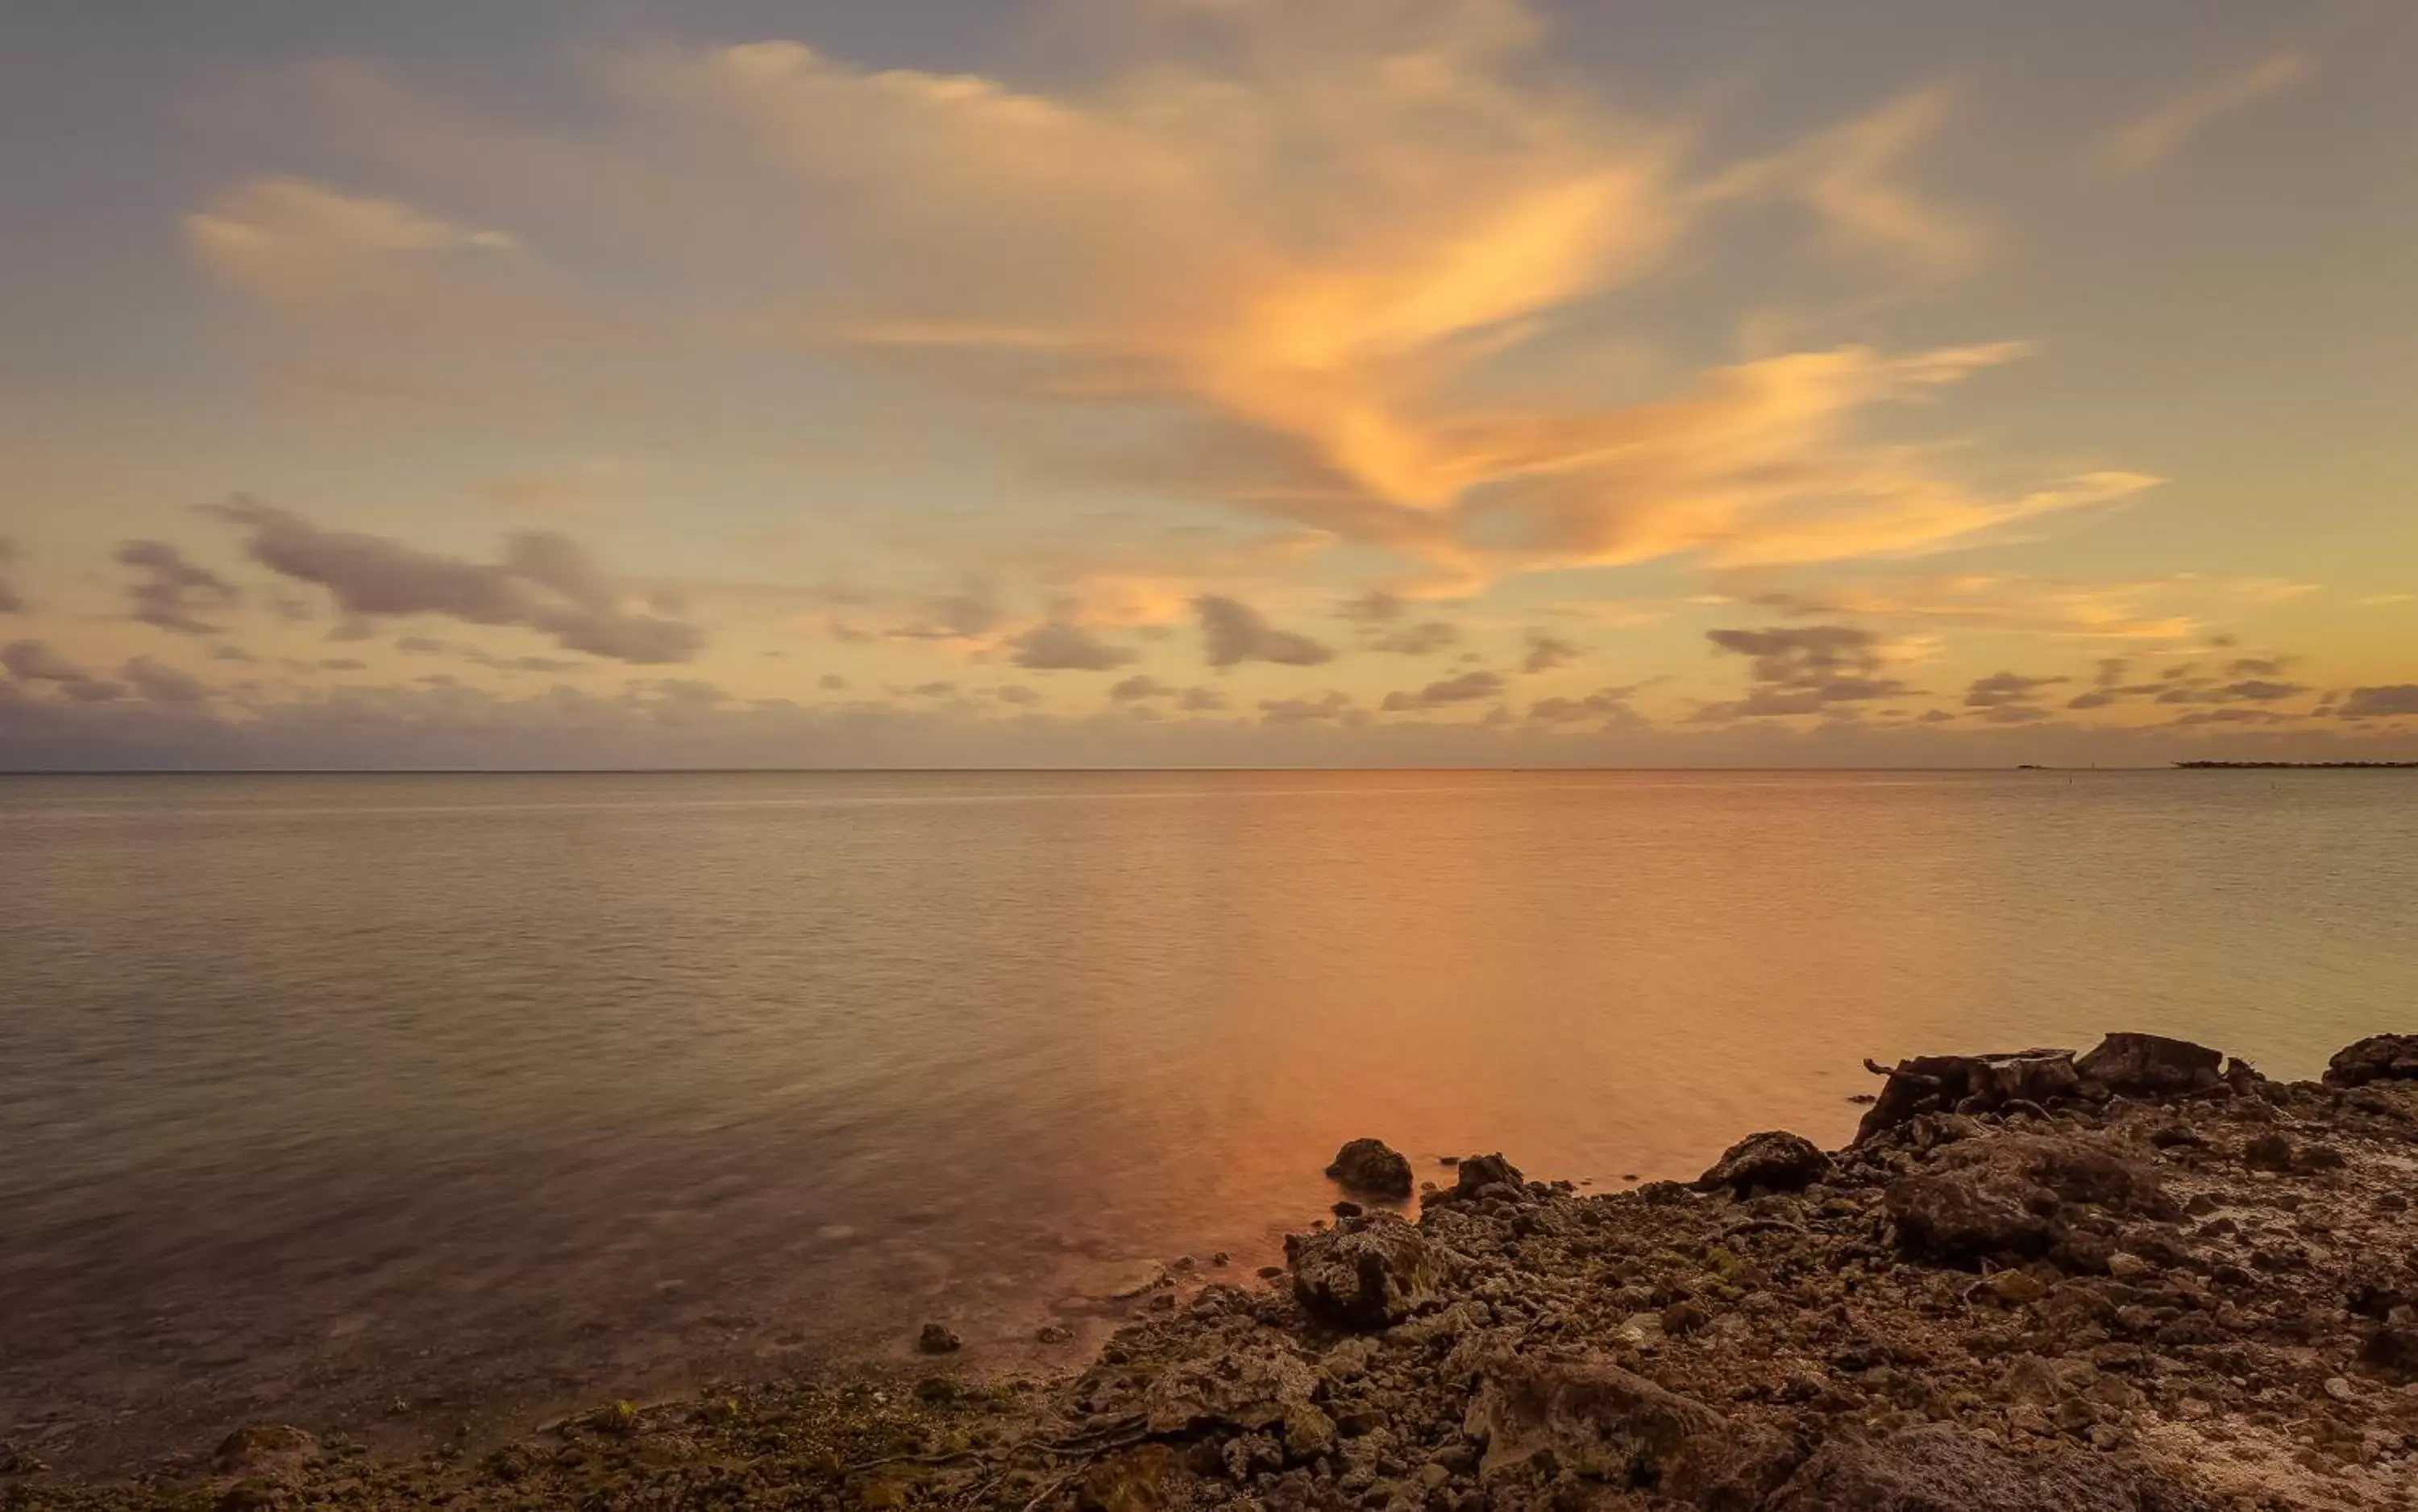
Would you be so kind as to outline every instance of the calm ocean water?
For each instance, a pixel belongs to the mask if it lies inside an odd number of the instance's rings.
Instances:
[[[1557,772],[0,778],[0,1439],[71,1460],[186,1446],[247,1417],[381,1422],[418,1431],[864,1352],[901,1352],[916,1322],[945,1317],[993,1360],[1052,1317],[1092,1321],[1104,1266],[1221,1248],[1251,1267],[1333,1198],[1319,1170],[1344,1138],[1379,1134],[1415,1157],[1501,1148],[1534,1174],[1595,1181],[1692,1175],[1736,1136],[1779,1125],[1836,1144],[1852,1130],[1861,1056],[2089,1041],[2109,1027],[2187,1034],[2296,1077],[2359,1034],[2418,1024],[2418,772],[1577,774]]]

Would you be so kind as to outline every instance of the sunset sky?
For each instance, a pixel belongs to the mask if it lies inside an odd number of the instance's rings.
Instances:
[[[2388,0],[684,0],[673,3],[18,0],[0,12],[0,767],[1309,764],[1987,764],[2259,756],[2418,758],[2418,8]]]

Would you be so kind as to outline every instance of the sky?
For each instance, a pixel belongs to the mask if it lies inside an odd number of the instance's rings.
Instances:
[[[2418,757],[2418,8],[2388,0],[690,0],[335,7],[306,0],[18,0],[0,12],[0,769],[1402,765],[1921,766]]]

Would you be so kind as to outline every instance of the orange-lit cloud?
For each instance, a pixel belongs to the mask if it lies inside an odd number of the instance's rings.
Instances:
[[[2217,120],[2285,93],[2312,78],[2317,70],[2313,58],[2297,49],[2285,49],[2209,79],[2126,123],[2103,143],[2096,157],[2101,169],[2118,176],[2140,175],[2159,167]]]
[[[1630,118],[1556,82],[1522,50],[1535,29],[1516,6],[1359,6],[1388,24],[1339,29],[1295,8],[1213,7],[1251,42],[1232,68],[1140,65],[1079,94],[1037,96],[982,78],[852,69],[798,42],[763,42],[625,69],[625,89],[744,130],[813,205],[817,249],[848,258],[845,309],[804,317],[802,328],[987,386],[1101,406],[1179,405],[1289,448],[1289,474],[1250,489],[1202,480],[1232,501],[1425,559],[1443,587],[1526,569],[1696,552],[1722,562],[1799,561],[1923,549],[2024,517],[2122,497],[2153,480],[2111,469],[1992,494],[1960,480],[1935,451],[1857,440],[1866,411],[1926,395],[2021,353],[2009,342],[1894,356],[1862,347],[1792,353],[1707,374],[1677,398],[1609,409],[1581,394],[1552,409],[1488,400],[1488,378],[1565,314],[1633,288],[1743,202],[1801,204],[1834,247],[1881,280],[1957,272],[1976,261],[1985,239],[1972,218],[1929,202],[1900,175],[1945,113],[1945,96],[1923,90],[1746,164],[1694,172],[1687,132]]]

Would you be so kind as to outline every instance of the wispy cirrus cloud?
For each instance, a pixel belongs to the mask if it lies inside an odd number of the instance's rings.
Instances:
[[[2124,123],[2100,145],[2094,159],[2101,171],[2118,176],[2139,176],[2160,167],[2217,121],[2279,96],[2308,82],[2318,70],[2314,58],[2303,50],[2286,47],[2244,65],[2213,75]]]
[[[1802,205],[1833,247],[1883,280],[1946,275],[1972,266],[1987,238],[1978,221],[1916,190],[1904,171],[1946,116],[1946,94],[1919,90],[1745,163],[1696,169],[1689,130],[1630,118],[1554,77],[1536,18],[1516,4],[1365,1],[1341,26],[1325,8],[1242,3],[1191,11],[1189,21],[1231,34],[1217,62],[1141,59],[1084,87],[1037,95],[987,78],[856,69],[796,41],[778,41],[632,62],[623,87],[752,139],[753,150],[825,213],[819,252],[846,267],[847,305],[805,325],[843,347],[911,359],[919,371],[1069,405],[1171,407],[1272,444],[1253,482],[1205,470],[1200,484],[1229,502],[1428,560],[1448,583],[1584,562],[1624,562],[1690,552],[1728,562],[1818,560],[1928,548],[2027,517],[2125,497],[2155,480],[2107,468],[1997,493],[1958,479],[1936,451],[1862,439],[1870,411],[1927,397],[2024,352],[2010,342],[1897,355],[1861,347],[1791,353],[1712,373],[1669,401],[1607,408],[1582,393],[1513,410],[1478,397],[1486,374],[1572,313],[1638,285],[1739,204]]]

